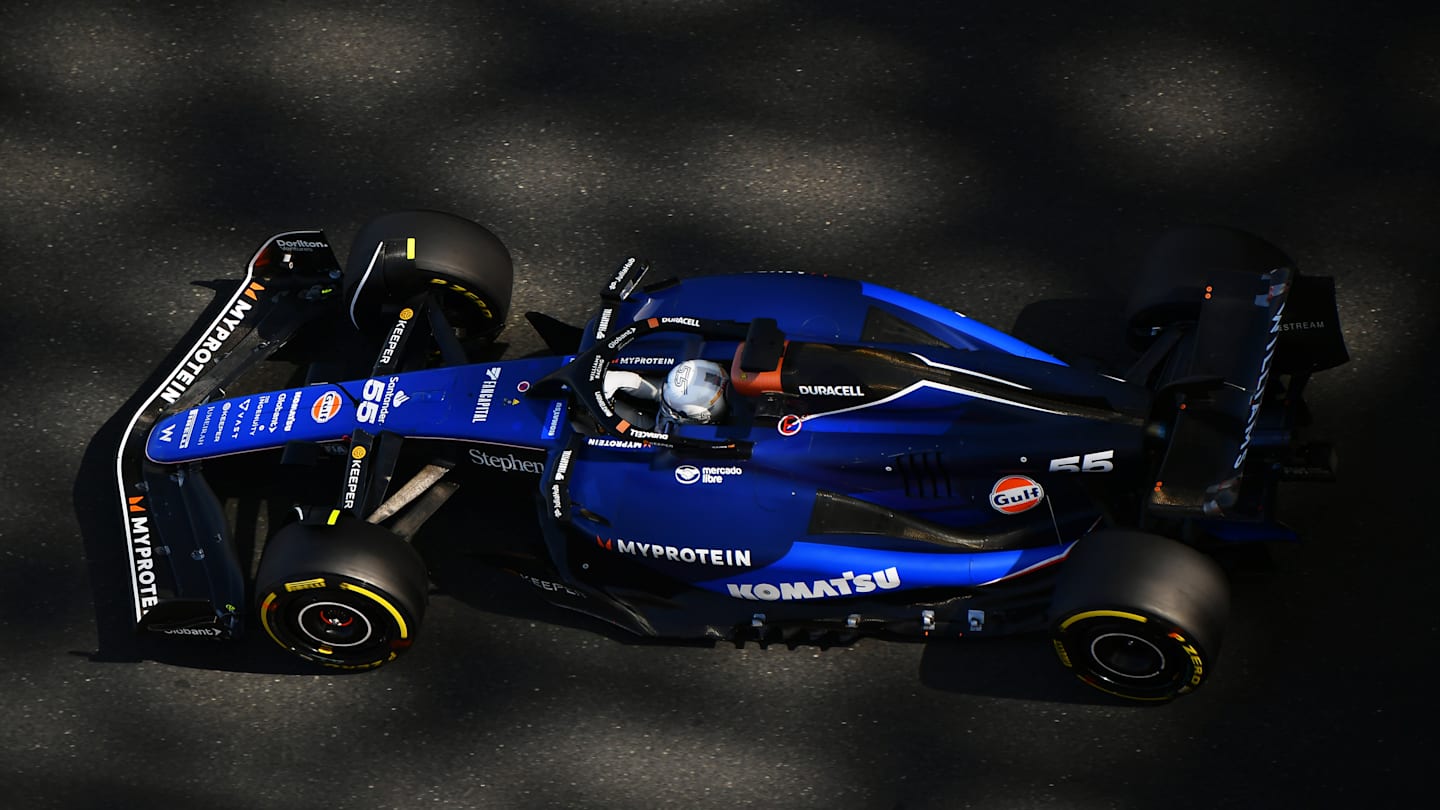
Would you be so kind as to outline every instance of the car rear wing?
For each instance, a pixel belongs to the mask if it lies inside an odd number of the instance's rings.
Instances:
[[[1201,313],[1192,328],[1170,334],[1173,343],[1158,384],[1156,402],[1176,409],[1165,430],[1167,444],[1146,509],[1156,518],[1269,520],[1275,477],[1271,471],[1274,450],[1290,450],[1304,381],[1313,372],[1338,365],[1348,360],[1336,315],[1333,284],[1329,278],[1299,278],[1291,268],[1279,268],[1260,277],[1243,273],[1221,274],[1206,285]]]
[[[264,242],[227,298],[218,297],[163,368],[123,432],[115,457],[118,504],[128,552],[134,620],[142,628],[169,634],[227,637],[237,634],[245,600],[245,577],[219,504],[196,465],[160,464],[146,458],[146,438],[158,421],[197,407],[283,345],[301,326],[336,306],[341,270],[322,231],[305,230],[281,233]]]

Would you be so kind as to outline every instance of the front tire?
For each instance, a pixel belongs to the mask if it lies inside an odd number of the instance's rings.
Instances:
[[[397,311],[427,291],[435,293],[447,319],[461,341],[494,339],[503,327],[510,307],[514,279],[512,258],[499,238],[479,224],[455,215],[439,211],[409,210],[383,214],[364,224],[353,241],[344,276],[344,300],[349,318],[362,332],[384,335],[394,324]]]
[[[300,658],[340,670],[370,669],[394,660],[411,646],[423,618],[428,588],[427,569],[417,553],[403,539],[380,527],[347,517],[334,526],[292,524],[283,528],[268,541],[257,576],[257,605],[262,626],[273,641]]]
[[[1068,557],[1052,602],[1052,641],[1062,663],[1088,685],[1116,696],[1139,701],[1166,701],[1195,690],[1208,679],[1218,654],[1229,609],[1229,592],[1224,574],[1210,558],[1173,540],[1136,531],[1104,530],[1083,537]]]

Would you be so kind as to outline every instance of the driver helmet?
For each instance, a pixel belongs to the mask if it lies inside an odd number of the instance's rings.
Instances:
[[[729,377],[722,366],[715,362],[704,360],[687,360],[673,367],[668,373],[661,394],[662,409],[677,422],[707,424],[717,421],[726,411],[725,391]]]

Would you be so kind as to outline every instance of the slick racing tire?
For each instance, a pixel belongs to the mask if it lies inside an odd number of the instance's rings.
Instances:
[[[1293,262],[1281,249],[1257,236],[1243,231],[1219,227],[1192,227],[1169,231],[1155,242],[1128,297],[1125,316],[1132,343],[1142,347],[1156,331],[1173,324],[1197,319],[1204,299],[1204,286],[1219,273],[1241,273],[1259,276],[1280,267],[1294,267]]]
[[[1171,539],[1135,531],[1101,530],[1082,538],[1067,557],[1052,603],[1052,640],[1061,662],[1087,684],[1115,696],[1142,701],[1166,701],[1195,690],[1210,676],[1218,653],[1229,608],[1229,590],[1224,574],[1211,558]]]
[[[302,658],[329,667],[348,670],[370,669],[394,660],[411,646],[424,614],[428,589],[427,569],[418,554],[403,539],[385,529],[347,516],[334,526],[291,524],[281,529],[267,543],[257,575],[257,602],[262,628],[277,644]]]
[[[443,313],[461,341],[494,339],[503,327],[510,307],[513,285],[513,263],[500,238],[475,222],[445,212],[413,210],[384,213],[362,227],[353,241],[344,276],[344,301],[349,319],[364,333],[382,335],[394,325],[397,311],[426,290],[437,292]]]

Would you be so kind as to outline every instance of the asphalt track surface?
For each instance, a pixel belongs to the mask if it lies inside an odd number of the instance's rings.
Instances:
[[[9,807],[648,807],[1067,808],[1400,806],[1428,793],[1436,740],[1435,458],[1436,238],[1440,180],[1440,18],[1337,3],[1037,4],[532,0],[489,4],[7,2],[0,16],[0,227],[5,418],[0,426],[6,504],[0,527],[0,791]],[[234,277],[264,237],[294,227],[324,227],[339,246],[372,214],[408,206],[452,210],[493,227],[517,258],[515,347],[539,345],[517,318],[527,308],[579,320],[616,259],[637,252],[672,274],[780,267],[852,275],[921,295],[1004,329],[1032,302],[1090,299],[1092,316],[1034,318],[1063,352],[1103,332],[1104,313],[1149,240],[1171,226],[1208,221],[1251,229],[1286,247],[1306,273],[1334,276],[1353,362],[1314,381],[1316,432],[1339,440],[1342,482],[1288,487],[1286,517],[1307,539],[1236,569],[1234,618],[1215,677],[1197,694],[1161,708],[1117,704],[1066,677],[1040,638],[928,646],[872,641],[841,649],[639,645],[554,614],[524,591],[500,598],[481,580],[435,596],[420,645],[398,665],[360,676],[313,675],[261,644],[140,646],[124,630],[124,574],[105,489],[106,426],[211,298],[191,281]]]

